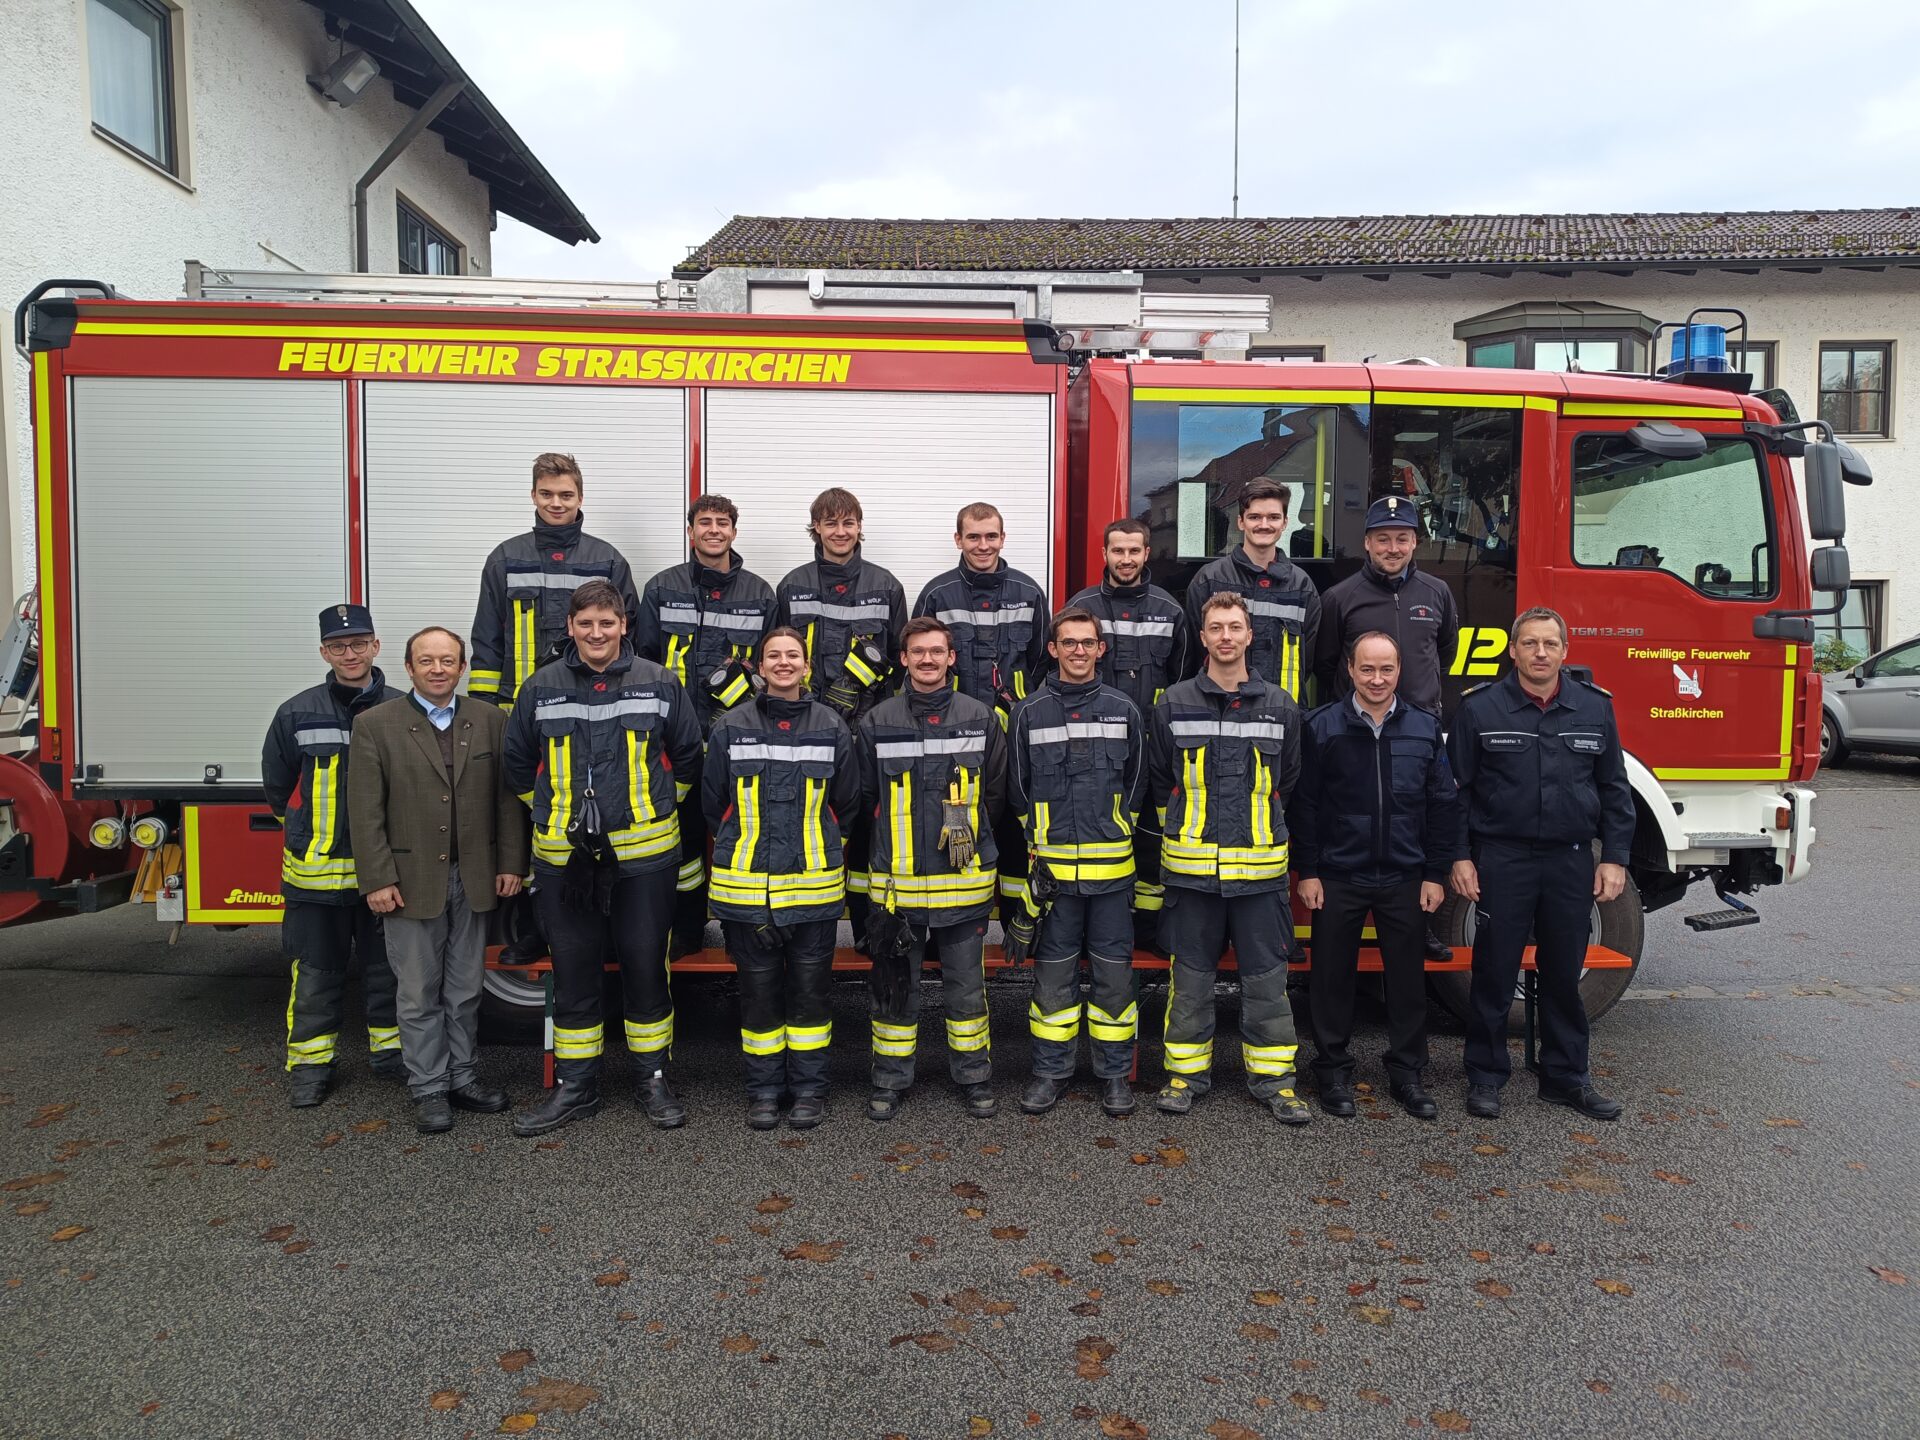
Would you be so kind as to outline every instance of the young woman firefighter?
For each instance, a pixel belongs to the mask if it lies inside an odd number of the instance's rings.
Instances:
[[[758,674],[765,687],[754,699],[719,716],[709,739],[702,790],[703,810],[713,841],[710,905],[723,927],[728,952],[738,971],[748,1098],[747,1123],[759,1131],[778,1126],[783,1095],[792,1095],[787,1124],[798,1130],[817,1126],[825,1116],[833,954],[837,927],[847,894],[843,858],[846,835],[861,805],[861,780],[852,740],[838,713],[808,694],[809,659],[801,632],[785,625],[769,631],[757,648]]]

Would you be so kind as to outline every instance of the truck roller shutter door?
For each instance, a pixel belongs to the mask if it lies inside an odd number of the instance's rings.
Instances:
[[[709,390],[705,402],[707,444],[704,489],[732,498],[743,512],[739,544],[751,567],[774,585],[792,568],[811,559],[814,551],[805,531],[809,504],[819,491],[835,484],[852,490],[863,504],[867,556],[900,577],[910,606],[928,579],[960,563],[952,538],[955,511],[970,500],[986,500],[1002,510],[1009,538],[1003,558],[1042,582],[1052,603],[1059,602],[1051,566],[1053,543],[1053,399],[1046,395],[889,392],[785,392]]]
[[[443,625],[465,638],[472,626],[483,564],[495,545],[532,527],[531,464],[536,455],[550,451],[572,453],[583,471],[585,529],[620,550],[632,570],[637,591],[655,571],[684,559],[686,471],[684,390],[378,381],[366,386],[366,475],[369,602],[384,635],[391,637],[390,672],[405,676],[397,646],[425,625]]]
[[[262,739],[276,704],[322,677],[316,617],[324,606],[347,599],[345,394],[343,384],[316,381],[125,378],[80,378],[73,381],[75,602],[78,642],[78,760],[108,786],[200,785],[215,764],[222,784],[258,784]]]

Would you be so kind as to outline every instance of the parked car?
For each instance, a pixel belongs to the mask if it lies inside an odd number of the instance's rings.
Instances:
[[[1880,651],[1845,673],[1828,676],[1823,691],[1822,764],[1841,766],[1852,752],[1920,755],[1920,635]]]

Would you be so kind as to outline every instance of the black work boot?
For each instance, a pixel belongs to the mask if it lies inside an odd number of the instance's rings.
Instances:
[[[968,1114],[976,1119],[990,1119],[998,1114],[998,1102],[989,1083],[982,1082],[962,1087],[963,1098]]]
[[[305,1108],[318,1105],[324,1100],[332,1085],[332,1067],[328,1065],[299,1065],[287,1072],[287,1092],[291,1108]]]
[[[1477,1118],[1488,1119],[1498,1119],[1503,1111],[1499,1090],[1492,1086],[1473,1084],[1467,1090],[1464,1107],[1467,1113]]]
[[[1311,1110],[1304,1101],[1300,1099],[1292,1088],[1281,1088],[1266,1100],[1269,1110],[1280,1123],[1290,1126],[1299,1126],[1309,1124],[1311,1120]]]
[[[1343,1118],[1350,1118],[1356,1115],[1355,1093],[1351,1085],[1341,1082],[1330,1082],[1319,1086],[1319,1102],[1322,1109],[1328,1115]]]
[[[768,1131],[777,1127],[780,1119],[780,1107],[777,1097],[765,1096],[749,1096],[746,1117],[749,1128],[758,1131]]]
[[[448,1097],[451,1105],[458,1109],[482,1113],[497,1113],[508,1108],[510,1101],[505,1093],[474,1080],[451,1090]]]
[[[514,1116],[511,1129],[516,1136],[528,1138],[548,1133],[574,1121],[586,1118],[598,1112],[602,1103],[596,1080],[580,1081],[563,1079],[544,1095],[542,1099]]]
[[[1102,1081],[1100,1102],[1103,1110],[1108,1116],[1117,1118],[1133,1114],[1137,1104],[1131,1083],[1126,1076],[1115,1076]]]
[[[1029,1082],[1020,1099],[1021,1109],[1026,1113],[1036,1115],[1045,1113],[1053,1108],[1067,1091],[1069,1084],[1067,1080],[1035,1075]]]
[[[1450,962],[1454,955],[1453,947],[1430,926],[1425,931],[1423,939],[1424,958],[1429,961],[1440,962]]]
[[[1412,1117],[1424,1120],[1432,1120],[1437,1117],[1438,1109],[1437,1104],[1418,1076],[1390,1081],[1390,1095]]]
[[[1190,1112],[1198,1092],[1193,1087],[1190,1082],[1178,1075],[1169,1079],[1155,1097],[1155,1105],[1162,1113],[1182,1115]]]
[[[1619,1102],[1601,1093],[1590,1084],[1564,1089],[1552,1088],[1543,1084],[1539,1091],[1540,1098],[1549,1103],[1566,1106],[1594,1119],[1609,1122],[1618,1121],[1623,1108]]]
[[[788,1113],[787,1122],[790,1128],[801,1130],[814,1128],[824,1121],[826,1110],[825,1097],[821,1095],[801,1095],[796,1097]]]
[[[638,1102],[654,1125],[662,1129],[676,1128],[684,1124],[687,1118],[686,1109],[675,1095],[662,1070],[656,1070],[641,1077],[638,1086]],[[777,1122],[778,1105],[775,1101],[775,1114]]]
[[[896,1115],[904,1099],[905,1092],[876,1086],[871,1089],[867,1105],[868,1118],[877,1122],[891,1121]]]
[[[453,1127],[454,1119],[452,1106],[446,1092],[436,1092],[416,1098],[416,1130],[422,1134],[436,1134],[450,1131]]]
[[[405,1080],[407,1074],[402,1053],[399,1049],[390,1049],[373,1054],[370,1059],[370,1068],[375,1077],[391,1080]]]

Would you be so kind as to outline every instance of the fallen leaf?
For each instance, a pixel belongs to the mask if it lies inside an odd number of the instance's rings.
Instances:
[[[1592,1378],[1585,1382],[1587,1388],[1594,1393],[1604,1395],[1612,1393],[1612,1386],[1604,1379]]]
[[[1238,1332],[1242,1338],[1257,1341],[1276,1341],[1281,1333],[1274,1327],[1260,1322],[1248,1322],[1241,1325]]]
[[[1380,1406],[1386,1406],[1391,1404],[1391,1397],[1387,1394],[1376,1389],[1362,1388],[1355,1391],[1356,1397],[1364,1402]]]
[[[502,1370],[511,1373],[516,1373],[525,1369],[534,1360],[534,1353],[527,1349],[517,1349],[500,1355],[497,1363]]]
[[[1473,1146],[1473,1153],[1484,1156],[1497,1156],[1507,1153],[1506,1147],[1488,1142],[1484,1142]]]
[[[1166,1143],[1157,1148],[1156,1155],[1161,1164],[1169,1168],[1176,1168],[1187,1164],[1189,1157],[1187,1150],[1176,1144]]]
[[[432,1393],[428,1401],[429,1408],[438,1411],[451,1411],[457,1409],[467,1397],[467,1392],[444,1390]]]
[[[1622,1215],[1610,1212],[1608,1213],[1603,1213],[1600,1218],[1607,1223],[1618,1225],[1623,1225],[1627,1223],[1626,1218]]]
[[[1471,1422],[1464,1413],[1449,1409],[1432,1412],[1428,1417],[1430,1423],[1437,1429],[1451,1433],[1466,1433],[1471,1429]]]
[[[629,1272],[624,1269],[617,1269],[595,1276],[593,1282],[596,1287],[604,1288],[613,1287],[625,1284],[631,1277]]]
[[[1214,1440],[1262,1440],[1257,1432],[1236,1422],[1219,1417],[1207,1427],[1204,1433]]]
[[[1804,1128],[1804,1122],[1796,1118],[1788,1117],[1770,1117],[1763,1122],[1766,1126],[1772,1128]]]
[[[1100,1434],[1108,1440],[1148,1440],[1150,1432],[1145,1425],[1123,1414],[1111,1413],[1100,1416],[1099,1422]]]
[[[67,1225],[55,1230],[49,1238],[54,1242],[65,1242],[70,1241],[89,1231],[90,1227],[79,1225]]]
[[[24,1128],[43,1128],[61,1119],[74,1108],[73,1101],[40,1106],[34,1118],[24,1123]]]
[[[1284,1304],[1284,1296],[1275,1290],[1264,1289],[1250,1292],[1249,1299],[1253,1305],[1270,1308]]]
[[[1110,1251],[1103,1250],[1095,1253],[1090,1257],[1093,1264],[1100,1265],[1111,1265],[1117,1262],[1117,1255]]]
[[[1105,1377],[1108,1373],[1104,1363],[1116,1353],[1114,1345],[1103,1337],[1088,1336],[1074,1342],[1075,1374],[1083,1380],[1092,1380]]]
[[[258,1238],[262,1241],[277,1243],[285,1241],[292,1238],[296,1231],[296,1227],[292,1224],[281,1224],[270,1228],[260,1234]]]
[[[968,1437],[982,1437],[992,1434],[994,1427],[993,1422],[988,1417],[977,1415],[971,1415],[968,1422]]]
[[[1325,1230],[1326,1237],[1333,1241],[1343,1243],[1353,1241],[1356,1237],[1356,1231],[1351,1227],[1343,1225],[1328,1225]]]
[[[756,1209],[758,1213],[769,1215],[782,1213],[790,1208],[794,1202],[792,1197],[775,1192],[757,1202]]]
[[[1045,1261],[1036,1261],[1025,1266],[1018,1272],[1022,1278],[1050,1278],[1061,1284],[1069,1283],[1069,1276],[1063,1268],[1053,1262]]]
[[[1109,1135],[1102,1135],[1095,1138],[1094,1145],[1099,1148],[1108,1149],[1117,1148],[1118,1142],[1117,1138]]]
[[[1634,1293],[1633,1288],[1629,1283],[1617,1279],[1605,1278],[1596,1278],[1592,1283],[1606,1294],[1620,1296],[1630,1296]]]
[[[21,1202],[14,1207],[14,1213],[23,1216],[30,1216],[43,1213],[51,1208],[52,1202],[47,1200],[36,1200],[38,1201]]]
[[[1018,1240],[1026,1238],[1029,1232],[1026,1228],[1013,1225],[994,1226],[989,1233],[994,1240],[1008,1241]]]
[[[845,1245],[845,1241],[818,1242],[806,1241],[790,1249],[782,1251],[783,1258],[792,1261],[809,1261],[822,1264],[837,1261]]]
[[[533,1383],[522,1388],[519,1393],[520,1398],[529,1402],[527,1409],[534,1414],[543,1414],[556,1410],[566,1414],[577,1414],[587,1405],[600,1399],[602,1392],[588,1386],[553,1377],[541,1376]]]
[[[1096,1302],[1088,1301],[1070,1306],[1070,1313],[1080,1318],[1089,1318],[1098,1316],[1103,1313],[1101,1305]]]
[[[55,1170],[9,1180],[0,1185],[0,1190],[15,1192],[56,1183],[67,1178],[68,1172]]]
[[[514,1434],[522,1434],[530,1431],[538,1425],[538,1415],[522,1412],[507,1415],[502,1419],[497,1433]]]
[[[1409,1311],[1416,1312],[1423,1311],[1426,1307],[1426,1302],[1415,1296],[1403,1296],[1396,1297],[1395,1303],[1400,1307]]]
[[[725,1337],[720,1342],[720,1348],[728,1354],[740,1355],[754,1352],[758,1347],[757,1343],[749,1334],[741,1333]]]
[[[1320,1396],[1304,1392],[1294,1391],[1288,1397],[1290,1403],[1302,1410],[1311,1413],[1322,1413],[1328,1408],[1327,1401]]]
[[[1550,1242],[1533,1242],[1529,1248],[1533,1254],[1550,1255],[1555,1253],[1555,1248]]]
[[[350,1128],[356,1133],[363,1134],[375,1134],[388,1128],[389,1122],[386,1118],[382,1117],[354,1123]]]
[[[1502,1299],[1511,1298],[1514,1292],[1509,1284],[1493,1279],[1486,1279],[1475,1282],[1473,1289],[1489,1298]]]
[[[304,1253],[311,1248],[311,1241],[305,1240],[298,1240],[287,1243],[281,1247],[283,1254],[294,1255]]]
[[[1668,1381],[1656,1382],[1654,1389],[1657,1395],[1664,1400],[1678,1404],[1691,1404],[1692,1398],[1689,1392]]]
[[[1683,1186],[1695,1183],[1692,1179],[1683,1175],[1663,1170],[1655,1170],[1652,1174],[1655,1179],[1674,1185]]]
[[[1908,1283],[1908,1277],[1902,1272],[1896,1269],[1875,1266],[1869,1268],[1872,1274],[1886,1283],[1903,1286]]]
[[[1598,1136],[1585,1132],[1569,1132],[1570,1138],[1579,1143],[1591,1145],[1598,1143]]]
[[[954,1184],[950,1187],[950,1192],[957,1198],[975,1200],[987,1198],[987,1192],[979,1185],[970,1181],[962,1181]]]
[[[1164,1280],[1149,1280],[1144,1287],[1151,1293],[1163,1297],[1169,1297],[1181,1293],[1181,1287],[1172,1282]]]
[[[1457,1178],[1457,1171],[1453,1165],[1444,1161],[1429,1160],[1422,1162],[1420,1167],[1423,1173],[1435,1178],[1451,1180]]]
[[[1370,1324],[1383,1327],[1391,1325],[1393,1317],[1389,1308],[1373,1305],[1351,1305],[1349,1310],[1356,1317]]]
[[[888,1347],[896,1347],[903,1344],[912,1343],[928,1353],[940,1354],[949,1352],[956,1348],[959,1342],[953,1335],[941,1332],[901,1335],[890,1338]]]

